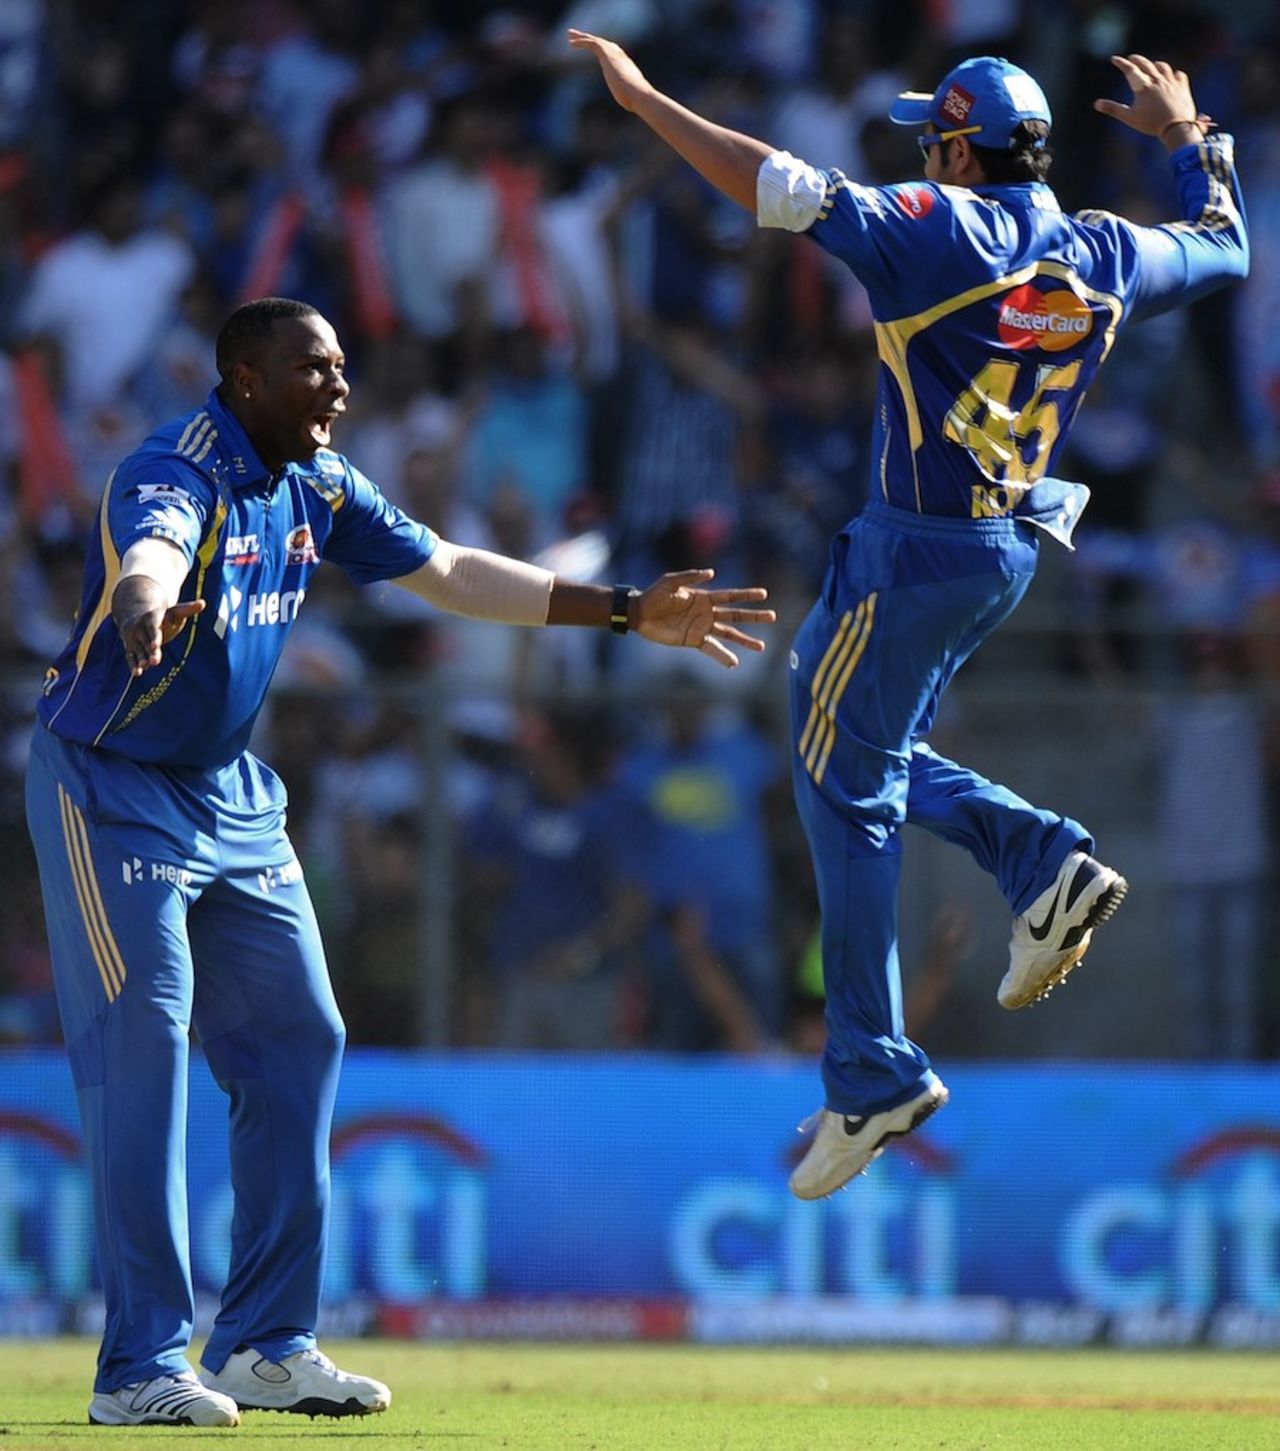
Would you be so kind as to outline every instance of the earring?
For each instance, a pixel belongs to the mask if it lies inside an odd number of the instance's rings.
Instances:
[[[249,391],[245,391],[243,396],[246,400],[250,399],[251,395]]]

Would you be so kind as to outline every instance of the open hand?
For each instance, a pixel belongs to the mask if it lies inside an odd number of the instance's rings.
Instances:
[[[635,100],[641,94],[649,91],[650,87],[642,72],[624,49],[615,42],[575,29],[568,29],[569,43],[572,48],[586,50],[595,55],[607,85],[616,102],[625,110],[635,111]]]
[[[766,624],[777,619],[773,609],[742,608],[743,603],[765,601],[769,593],[761,586],[710,590],[697,587],[714,577],[714,569],[701,569],[666,574],[643,591],[635,603],[634,630],[653,643],[697,649],[728,669],[738,666],[738,656],[723,642],[728,641],[753,652],[765,651],[765,642],[737,628],[737,624]]]
[[[119,628],[128,667],[133,678],[139,677],[149,668],[160,665],[162,647],[169,643],[185,626],[188,621],[201,613],[206,606],[202,598],[173,605],[166,610],[150,610],[128,621]]]
[[[1131,106],[1105,98],[1095,100],[1094,109],[1123,123],[1143,134],[1159,137],[1175,121],[1198,123],[1203,126],[1210,123],[1210,118],[1197,113],[1187,73],[1173,68],[1168,62],[1152,60],[1139,54],[1111,57],[1112,62],[1125,78],[1134,93]]]

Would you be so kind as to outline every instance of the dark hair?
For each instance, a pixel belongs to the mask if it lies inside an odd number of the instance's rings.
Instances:
[[[235,362],[253,360],[270,340],[276,322],[287,319],[298,319],[320,315],[312,305],[292,299],[269,297],[254,300],[239,307],[228,317],[219,332],[216,342],[216,368],[223,381],[228,381]]]
[[[973,153],[982,168],[986,182],[990,184],[1013,184],[1046,181],[1052,161],[1052,154],[1048,147],[1049,127],[1045,121],[1035,119],[1019,122],[1012,134],[1008,147],[1003,149],[973,146]]]

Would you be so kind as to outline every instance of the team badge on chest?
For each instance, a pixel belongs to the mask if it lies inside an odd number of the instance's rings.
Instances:
[[[319,558],[314,542],[311,526],[307,523],[291,530],[285,541],[285,565],[293,565],[317,563]]]

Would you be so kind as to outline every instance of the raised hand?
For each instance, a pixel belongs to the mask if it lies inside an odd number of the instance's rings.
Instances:
[[[1197,112],[1187,73],[1173,68],[1168,62],[1152,60],[1139,54],[1111,57],[1112,62],[1125,78],[1133,93],[1132,104],[1128,105],[1105,98],[1095,100],[1094,109],[1127,125],[1143,134],[1160,137],[1177,122],[1207,127],[1212,119]]]
[[[575,29],[568,29],[569,43],[572,48],[586,50],[595,55],[607,85],[616,102],[625,110],[634,111],[636,97],[652,89],[643,74],[624,49],[614,42],[592,34]]]
[[[701,569],[666,574],[643,591],[635,603],[634,630],[653,643],[697,649],[726,668],[735,668],[740,660],[724,641],[758,653],[766,649],[765,642],[735,627],[739,624],[757,625],[773,622],[777,616],[772,609],[742,608],[743,603],[767,600],[767,589],[755,587],[709,590],[697,587],[714,577],[714,569]]]

